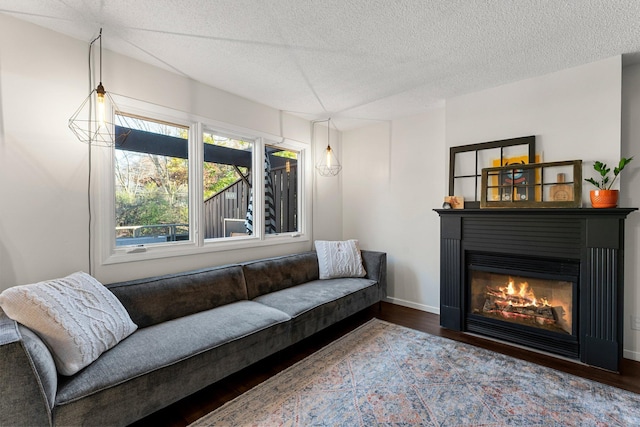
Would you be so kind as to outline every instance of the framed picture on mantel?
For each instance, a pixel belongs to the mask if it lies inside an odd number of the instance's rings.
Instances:
[[[482,169],[482,190],[480,208],[579,208],[581,204],[582,160],[576,160],[568,161],[527,164],[512,163],[506,166],[487,168]]]
[[[449,196],[463,196],[465,208],[480,208],[480,203],[482,191],[481,185],[482,169],[495,166],[495,160],[499,158],[500,166],[505,166],[505,159],[516,158],[527,159],[526,163],[535,162],[535,135],[517,138],[486,142],[450,148],[449,183]]]

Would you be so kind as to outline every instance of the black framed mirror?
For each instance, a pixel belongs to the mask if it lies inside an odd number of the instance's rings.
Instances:
[[[504,166],[510,161],[518,161],[528,164],[536,161],[535,148],[535,136],[522,137],[453,147],[450,148],[449,183],[449,196],[464,196],[464,208],[480,208],[481,178],[483,168],[500,166]]]

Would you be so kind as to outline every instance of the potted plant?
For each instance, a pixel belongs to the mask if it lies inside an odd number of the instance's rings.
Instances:
[[[584,180],[594,185],[598,189],[590,191],[590,197],[593,208],[615,208],[618,202],[619,190],[612,190],[611,188],[620,173],[625,167],[629,163],[633,160],[633,157],[627,158],[622,157],[617,167],[615,167],[613,171],[614,175],[612,180],[609,174],[611,170],[607,165],[597,160],[594,165],[594,170],[600,174],[600,178],[598,182],[592,177]]]

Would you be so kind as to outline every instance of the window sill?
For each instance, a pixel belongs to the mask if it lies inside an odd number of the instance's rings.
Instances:
[[[295,244],[310,241],[309,236],[301,233],[285,233],[269,236],[262,240],[251,236],[243,236],[218,239],[214,241],[206,242],[201,246],[192,242],[176,243],[165,245],[146,245],[123,247],[117,249],[111,254],[103,260],[102,264],[107,265],[167,258],[198,255],[233,250],[240,250],[272,246],[277,245]]]

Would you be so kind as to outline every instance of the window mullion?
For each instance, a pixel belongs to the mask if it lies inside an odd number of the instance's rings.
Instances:
[[[253,177],[252,191],[254,203],[253,218],[254,225],[253,230],[254,236],[263,241],[265,237],[264,228],[265,215],[264,194],[264,166],[265,146],[263,138],[257,138],[255,144],[253,162],[253,169],[252,173]]]
[[[189,172],[190,187],[189,202],[189,210],[191,213],[192,230],[193,234],[192,239],[197,246],[202,246],[204,242],[203,223],[204,219],[203,202],[203,172],[204,166],[203,127],[200,122],[193,122],[191,128],[189,142]]]
[[[305,201],[307,194],[305,184],[306,186],[306,178],[304,174],[306,170],[305,163],[306,161],[307,151],[300,148],[299,152],[297,178],[297,211],[298,215],[297,220],[297,228],[296,233],[306,233],[307,228],[306,225],[306,205]]]

